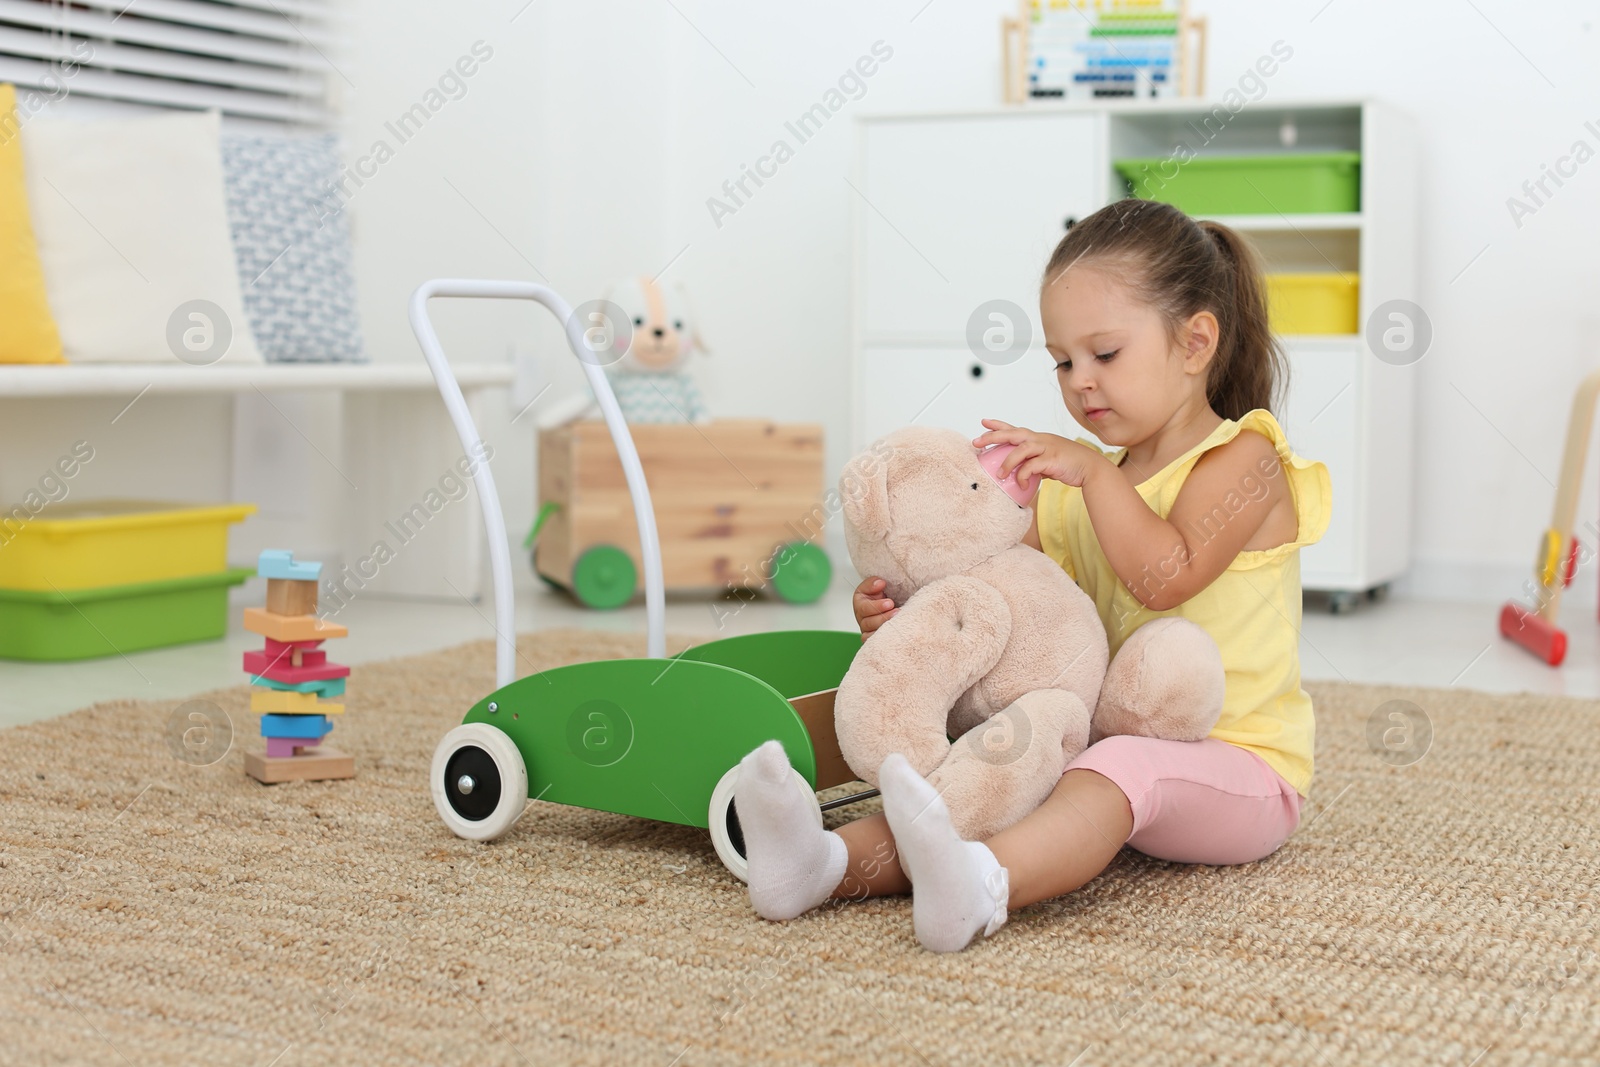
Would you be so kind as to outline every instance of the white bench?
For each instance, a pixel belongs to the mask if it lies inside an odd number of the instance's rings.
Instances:
[[[398,540],[385,532],[421,502],[423,491],[460,459],[461,448],[427,365],[420,360],[406,363],[209,365],[87,364],[0,366],[0,402],[30,398],[124,398],[130,408],[142,398],[165,395],[234,395],[234,418],[279,418],[262,408],[282,405],[268,394],[341,393],[343,456],[337,467],[345,508],[339,522],[345,564],[351,568],[370,555],[376,539]],[[470,501],[453,501],[427,519],[427,535],[407,544],[381,567],[382,580],[373,584],[384,594],[432,596],[459,594],[476,599],[480,594],[484,538],[480,509]],[[476,421],[483,422],[480,404],[485,391],[512,386],[515,370],[511,363],[459,365],[453,368]],[[0,449],[8,449],[5,420],[0,418]],[[116,466],[116,455],[97,457],[96,463]]]

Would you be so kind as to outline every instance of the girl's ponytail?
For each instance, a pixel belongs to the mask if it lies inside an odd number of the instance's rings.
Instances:
[[[1227,266],[1228,279],[1219,288],[1231,297],[1231,314],[1217,312],[1221,329],[1217,354],[1213,360],[1208,377],[1208,399],[1213,409],[1224,418],[1235,419],[1256,407],[1274,411],[1281,400],[1280,392],[1287,387],[1288,370],[1281,345],[1270,329],[1265,284],[1259,257],[1253,247],[1238,233],[1222,223],[1204,219],[1197,225],[1214,242]]]
[[[1210,310],[1219,323],[1218,347],[1208,370],[1207,397],[1212,409],[1223,418],[1236,420],[1257,407],[1276,414],[1289,373],[1280,343],[1270,332],[1264,282],[1259,258],[1250,243],[1229,227],[1213,221],[1196,222],[1176,207],[1160,202],[1130,198],[1108,205],[1074,225],[1056,248],[1044,274],[1044,285],[1052,285],[1071,265],[1107,262],[1121,268],[1143,298],[1161,311],[1175,340],[1178,326],[1198,311]]]

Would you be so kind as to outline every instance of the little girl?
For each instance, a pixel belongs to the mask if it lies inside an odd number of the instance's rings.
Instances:
[[[973,445],[1014,444],[1000,471],[1044,478],[1035,504],[1036,526],[1024,540],[1059,563],[1096,604],[1114,656],[1132,632],[1152,618],[1178,614],[1208,630],[1220,648],[1226,674],[1224,708],[1209,738],[1191,743],[1125,735],[1104,738],[1069,763],[1049,798],[1022,820],[984,842],[962,842],[953,830],[943,798],[897,753],[879,771],[884,812],[825,832],[816,822],[814,806],[797,791],[781,744],[771,740],[743,760],[735,798],[746,843],[751,904],[765,919],[791,919],[828,899],[914,892],[914,931],[927,949],[951,952],[999,929],[1010,910],[1073,891],[1099,874],[1125,844],[1156,858],[1185,863],[1238,864],[1266,858],[1294,831],[1312,777],[1313,709],[1301,684],[1297,646],[1301,609],[1299,549],[1320,539],[1330,518],[1330,487],[1326,467],[1294,455],[1270,409],[1283,374],[1283,355],[1268,328],[1263,282],[1251,247],[1225,225],[1194,220],[1170,205],[1129,198],[1100,210],[1071,229],[1050,258],[1040,294],[1044,334],[1064,402],[1075,420],[1116,452],[990,419]],[[898,612],[871,576],[855,591],[855,612],[865,640]]]

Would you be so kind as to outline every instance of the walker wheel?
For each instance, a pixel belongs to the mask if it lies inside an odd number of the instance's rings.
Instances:
[[[436,810],[448,828],[460,838],[489,842],[505,833],[521,816],[529,800],[526,765],[514,742],[501,730],[484,722],[459,725],[447,733],[435,750],[430,771],[430,784]]]
[[[709,829],[717,855],[730,872],[742,881],[748,882],[748,864],[745,853],[745,843],[735,804],[735,794],[740,768],[738,764],[723,775],[713,792],[709,805]],[[823,824],[822,812],[814,791],[803,775],[791,767],[792,779],[814,810],[815,819],[819,829]]]

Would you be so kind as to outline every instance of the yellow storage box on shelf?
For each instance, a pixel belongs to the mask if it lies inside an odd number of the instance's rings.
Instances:
[[[239,522],[257,510],[256,505],[238,504],[198,506],[138,500],[103,500],[50,506],[38,519],[0,514],[0,589],[58,592],[127,585],[218,574],[227,570],[227,537],[229,524]]]
[[[1355,334],[1359,332],[1359,278],[1355,272],[1322,272],[1318,273],[1279,273],[1266,275],[1270,325],[1275,333],[1286,335],[1324,335]]]

